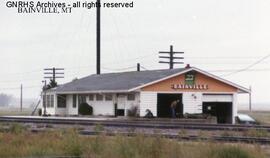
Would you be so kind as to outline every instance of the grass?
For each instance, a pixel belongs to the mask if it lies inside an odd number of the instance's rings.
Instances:
[[[19,108],[0,108],[0,116],[10,116],[14,115],[19,116],[28,116],[32,113],[33,109],[29,108],[24,108],[21,112]],[[37,115],[37,112],[36,113]]]
[[[241,111],[238,113],[242,113],[250,115],[252,117],[257,121],[262,124],[270,124],[270,111]]]
[[[260,137],[258,138],[263,137],[268,137],[269,139],[270,135],[269,132],[267,130],[261,129],[256,129],[258,130],[254,129],[250,129],[252,130],[249,130],[245,132],[244,131],[244,136],[253,137]]]
[[[263,149],[259,146],[255,145],[233,144],[226,144],[210,142],[182,142],[166,139],[158,136],[156,137],[149,137],[139,134],[134,137],[117,136],[113,137],[108,137],[103,134],[96,136],[81,136],[73,129],[69,129],[32,134],[18,124],[11,125],[10,131],[0,132],[0,157],[10,158],[13,157],[22,157],[67,156],[73,156],[91,158],[105,158],[109,157],[114,158],[168,158],[213,158],[262,158],[266,157]]]

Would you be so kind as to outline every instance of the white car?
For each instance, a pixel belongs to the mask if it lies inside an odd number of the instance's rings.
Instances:
[[[250,115],[244,114],[238,114],[237,116],[237,120],[239,124],[257,124],[256,120],[249,116]]]

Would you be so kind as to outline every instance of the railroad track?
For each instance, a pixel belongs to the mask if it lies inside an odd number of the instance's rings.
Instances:
[[[94,126],[98,124],[109,127],[130,128],[144,128],[167,129],[181,129],[204,130],[218,130],[241,131],[246,131],[251,129],[258,130],[265,130],[269,132],[270,132],[270,126],[254,125],[242,125],[220,124],[199,123],[195,123],[181,122],[174,120],[170,121],[146,120],[122,120],[118,119],[106,120],[90,120],[75,118],[77,119],[49,118],[51,117],[41,118],[34,118],[14,117],[0,117],[0,122],[6,122],[27,123],[42,124],[71,125]]]
[[[201,137],[196,135],[182,136],[175,134],[163,134],[165,133],[158,134],[154,134],[144,133],[143,135],[147,137],[159,137],[177,140],[180,141],[204,141],[221,142],[240,143],[254,143],[258,144],[269,145],[270,143],[270,138],[265,138],[251,137],[233,136],[217,136],[205,137]],[[134,137],[138,135],[137,133],[127,132],[114,133],[110,132],[105,132],[103,133],[107,136],[114,136],[118,135],[130,137]],[[79,133],[82,135],[97,135],[101,134],[99,132],[89,131],[80,131]]]

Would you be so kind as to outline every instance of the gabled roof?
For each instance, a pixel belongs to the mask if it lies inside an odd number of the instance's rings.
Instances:
[[[138,71],[127,72],[115,73],[109,73],[97,75],[92,75],[70,82],[65,84],[58,87],[54,90],[52,91],[61,92],[111,92],[109,91],[114,92],[114,91],[121,92],[126,92],[133,88],[141,86],[151,82],[153,82],[183,71],[187,69],[183,68],[183,69],[160,70]]]
[[[249,90],[245,88],[226,80],[214,75],[207,72],[193,67],[188,68],[174,69],[159,70],[137,71],[127,72],[115,73],[111,73],[96,75],[92,75],[70,82],[60,86],[53,90],[58,93],[91,93],[91,92],[95,93],[100,92],[129,92],[139,90],[144,87],[156,83],[160,82],[165,80],[185,73],[191,71],[196,71],[210,77],[237,88],[240,92],[245,93],[249,93]]]

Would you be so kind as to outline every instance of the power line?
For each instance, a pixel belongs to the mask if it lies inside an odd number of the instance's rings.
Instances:
[[[228,76],[241,72],[245,71],[251,68],[252,67],[253,67],[258,64],[265,60],[266,59],[270,57],[270,54],[268,54],[268,55],[264,57],[250,65],[242,69],[232,72],[228,74],[222,75],[223,77]]]
[[[114,69],[110,68],[102,67],[102,69],[114,71],[121,71],[128,70],[138,67],[136,66],[131,66],[129,67],[124,68]]]
[[[10,87],[0,88],[0,90],[14,90],[21,89],[20,85],[19,87]],[[30,89],[34,88],[43,87],[40,85],[38,86],[24,86],[24,89]]]

